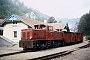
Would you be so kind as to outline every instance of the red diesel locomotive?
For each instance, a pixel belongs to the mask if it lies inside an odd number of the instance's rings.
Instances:
[[[82,33],[68,32],[54,31],[53,30],[53,26],[48,26],[41,24],[39,25],[34,25],[35,29],[30,28],[21,30],[21,40],[19,42],[19,47],[23,47],[24,50],[32,49],[36,50],[37,49],[41,49],[53,47],[63,46],[64,45],[78,43],[83,41],[83,37]]]

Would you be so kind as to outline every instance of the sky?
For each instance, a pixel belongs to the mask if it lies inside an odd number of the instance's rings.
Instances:
[[[28,7],[31,7],[47,15],[52,16],[56,18],[76,18],[80,17],[84,14],[89,13],[90,9],[90,0],[19,0],[25,3],[24,4]]]

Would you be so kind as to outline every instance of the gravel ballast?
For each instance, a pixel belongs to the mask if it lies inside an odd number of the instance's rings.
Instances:
[[[54,60],[90,60],[90,47],[86,48],[85,48],[75,51],[68,55],[60,57],[53,59]]]

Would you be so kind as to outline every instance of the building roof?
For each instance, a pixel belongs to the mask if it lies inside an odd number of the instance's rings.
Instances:
[[[24,16],[14,15],[14,14],[10,16],[5,20],[1,23],[1,25],[2,27],[4,23],[7,22],[20,21],[21,21],[25,24],[33,28],[34,28],[34,25],[37,24],[42,24],[44,23],[36,20],[31,20],[30,18],[22,17]]]
[[[0,19],[0,23],[1,23],[5,20],[2,19]]]
[[[36,24],[43,24],[43,22],[35,20],[33,20],[29,18],[24,17],[22,16],[16,15],[16,16],[29,24],[33,25],[34,26]]]
[[[66,25],[66,23],[46,23],[45,25],[53,26],[53,28],[54,30],[59,29],[64,29]]]
[[[69,23],[45,23],[45,25],[53,26],[53,29],[54,31],[59,30],[65,30],[66,29],[69,33],[70,30],[68,24]]]
[[[64,29],[64,28],[66,25],[66,23],[48,23],[46,24],[54,27],[52,28],[59,29]]]

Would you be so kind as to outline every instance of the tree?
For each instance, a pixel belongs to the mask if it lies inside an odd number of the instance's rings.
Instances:
[[[31,12],[31,9],[26,7],[26,6],[23,5],[25,4],[20,2],[17,0],[12,1],[14,0],[0,0],[0,19],[4,19],[11,15],[11,14],[15,14],[24,16],[26,13]]]
[[[47,22],[50,23],[56,23],[57,22],[54,17],[50,17]]]
[[[90,35],[90,12],[85,14],[80,18],[80,21],[78,27],[78,32],[83,33],[85,35]]]
[[[26,14],[29,13],[34,12],[36,16],[36,20],[42,21],[43,23],[44,18],[47,18],[48,20],[49,16],[42,13],[35,9],[26,7],[23,2],[21,2],[18,0],[0,0],[0,19],[4,19],[11,15],[12,14],[23,16],[27,17],[26,16]],[[30,18],[30,17],[29,16],[29,18]]]

